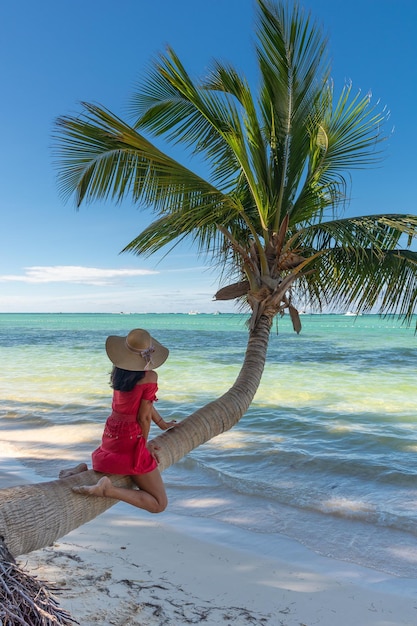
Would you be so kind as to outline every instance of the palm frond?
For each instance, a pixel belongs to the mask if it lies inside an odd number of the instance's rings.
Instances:
[[[307,250],[325,251],[335,248],[341,247],[355,251],[358,256],[366,249],[371,248],[377,255],[379,251],[394,250],[402,237],[415,237],[417,233],[417,215],[407,214],[378,214],[380,215],[357,216],[350,218],[328,221],[324,221],[307,225],[304,229],[300,229],[295,237],[296,245]]]
[[[131,100],[130,111],[135,120],[134,128],[151,131],[156,136],[162,135],[169,141],[191,147],[194,154],[204,153],[217,185],[221,181],[226,186],[235,180],[240,168],[235,152],[231,149],[225,138],[232,135],[241,134],[241,126],[238,112],[232,100],[223,98],[205,88],[203,84],[195,83],[190,77],[173,50],[169,47],[165,55],[160,55],[155,61],[146,81],[139,85]],[[219,165],[213,168],[212,161],[214,154]]]
[[[333,85],[329,82],[322,90],[322,105],[318,107],[316,114],[309,121],[308,127],[311,141],[308,171],[303,187],[294,205],[292,212],[292,220],[302,221],[312,208],[320,215],[330,206],[334,213],[338,206],[345,203],[348,198],[348,186],[345,172],[374,164],[382,157],[378,145],[386,139],[381,129],[388,116],[388,112],[378,112],[371,102],[370,96],[361,97],[359,92],[352,97],[351,85],[345,87],[337,103],[333,106]],[[318,111],[322,117],[318,117]]]
[[[258,116],[257,107],[247,82],[232,66],[214,62],[210,75],[204,82],[204,88],[232,95],[241,105],[240,115],[243,122],[243,127],[239,137],[246,147],[247,153],[250,157],[248,162],[254,174],[254,179],[257,185],[257,193],[260,197],[260,206],[267,206],[269,201],[269,169],[268,148],[269,142],[263,133]],[[265,224],[265,215],[261,216]],[[244,167],[242,173],[247,174]],[[250,183],[252,176],[248,182]]]
[[[327,148],[324,152],[327,163],[326,172],[342,169],[353,169],[371,165],[380,160],[381,154],[376,148],[380,142],[386,139],[382,131],[383,124],[389,117],[389,111],[378,111],[377,105],[371,105],[371,95],[361,96],[360,92],[352,96],[352,84],[344,88],[335,107],[332,106],[333,100],[333,90],[329,84],[327,98],[329,104],[325,116],[321,124],[321,130],[327,134]]]
[[[312,307],[317,306],[320,310],[326,307],[331,310],[344,310],[353,309],[359,312],[367,312],[376,311],[382,314],[395,314],[409,323],[417,308],[417,253],[407,250],[389,250],[377,255],[372,249],[363,250],[359,258],[355,250],[344,248],[334,248],[326,254],[321,255],[314,272],[300,277],[299,290],[307,295],[307,300]]]
[[[58,183],[64,198],[75,192],[78,206],[82,201],[111,198],[118,202],[130,195],[135,202],[140,202],[154,207],[156,212],[163,212],[173,207],[190,206],[206,206],[214,211],[226,201],[223,194],[204,179],[165,154],[125,123],[104,108],[84,103],[85,112],[78,117],[60,117],[57,121],[57,126],[55,155],[59,163]],[[232,205],[231,198],[227,204]]]
[[[402,238],[412,236],[417,232],[417,216],[411,215],[386,214],[352,218],[313,225],[294,235],[305,255],[309,252],[313,262],[305,266],[311,271],[300,277],[300,291],[307,295],[310,304],[321,309],[325,306],[334,310],[353,308],[366,312],[375,309],[382,313],[395,313],[409,322],[416,309],[417,301],[417,252],[397,247]]]
[[[271,217],[273,230],[277,231],[283,208],[291,205],[294,200],[308,160],[310,141],[308,130],[308,123],[320,99],[321,91],[328,78],[329,68],[326,57],[326,41],[320,30],[302,11],[295,7],[292,13],[284,6],[266,0],[260,2],[260,11],[258,31],[258,60],[262,77],[261,104],[265,128],[270,138],[273,180],[274,200],[270,202],[273,210]]]
[[[135,127],[150,130],[157,135],[162,134],[169,140],[193,147],[194,153],[203,153],[211,170],[211,179],[224,193],[233,192],[237,184],[246,188],[245,195],[251,197],[249,208],[256,211],[256,218],[262,226],[265,235],[266,227],[265,210],[267,198],[264,182],[267,174],[265,142],[261,133],[252,96],[245,80],[230,66],[214,62],[208,78],[198,84],[194,84],[172,49],[168,49],[167,54],[160,56],[147,80],[135,94],[130,109],[136,112]]]

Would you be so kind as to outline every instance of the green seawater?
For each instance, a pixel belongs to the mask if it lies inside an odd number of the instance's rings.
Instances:
[[[296,336],[286,316],[272,328],[265,373],[251,408],[236,427],[194,451],[164,474],[173,513],[216,520],[260,533],[284,533],[322,553],[407,576],[414,571],[417,536],[417,338],[414,332],[415,320],[409,329],[392,317],[327,315],[302,315],[303,331]],[[171,349],[169,359],[159,370],[158,410],[168,418],[181,419],[226,391],[233,384],[243,361],[248,336],[245,315],[126,314],[0,314],[0,355],[3,370],[0,382],[0,440],[14,443],[33,476],[54,477],[62,465],[87,459],[98,442],[111,400],[109,381],[110,364],[104,352],[104,341],[109,334],[125,335],[134,327],[145,328]]]

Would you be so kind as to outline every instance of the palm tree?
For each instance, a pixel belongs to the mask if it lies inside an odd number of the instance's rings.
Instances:
[[[56,121],[56,152],[60,190],[66,198],[75,194],[77,205],[107,198],[119,203],[127,197],[153,210],[156,219],[126,246],[125,251],[146,256],[191,240],[220,267],[220,277],[230,283],[217,291],[216,299],[236,299],[250,311],[248,342],[243,366],[235,383],[227,392],[185,419],[178,428],[159,436],[162,471],[197,446],[235,425],[249,407],[261,380],[273,317],[289,312],[296,333],[302,328],[297,308],[354,309],[359,312],[396,313],[409,324],[415,309],[417,296],[417,253],[410,249],[417,232],[417,216],[393,214],[346,218],[340,215],[348,200],[348,175],[351,169],[369,166],[379,160],[386,114],[371,103],[369,95],[354,94],[348,84],[336,98],[326,55],[327,43],[320,28],[298,7],[291,9],[272,0],[258,0],[256,55],[259,69],[259,90],[252,93],[246,78],[230,65],[214,62],[209,76],[198,82],[193,81],[172,48],[160,55],[131,100],[132,124],[126,123],[103,107],[86,103],[79,117],[63,116]],[[86,508],[84,498],[71,493],[71,485],[88,482],[84,476],[0,492],[0,525],[11,553],[20,554],[46,545],[95,516],[115,502],[100,498]],[[204,157],[210,176],[201,175],[170,157],[147,138],[146,134],[191,148],[191,156]],[[21,515],[28,503],[39,512],[33,520]],[[120,484],[128,484],[127,477],[113,477]],[[95,473],[90,471],[88,481],[96,482]]]

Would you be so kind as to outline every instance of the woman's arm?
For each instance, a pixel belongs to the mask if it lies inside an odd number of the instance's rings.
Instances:
[[[165,421],[155,408],[156,407],[152,406],[152,421],[162,430],[167,430],[173,427],[177,424],[176,420],[172,420],[168,422]]]
[[[174,420],[166,422],[152,404],[152,411],[151,418],[154,423],[162,430],[167,430],[175,426],[178,423]],[[146,372],[143,382],[152,382],[157,383],[158,379],[158,374],[153,370],[151,370]]]
[[[152,419],[153,406],[152,401],[146,400],[142,398],[139,408],[137,416],[137,420],[141,428],[143,437],[147,441],[149,435],[150,427]]]
[[[142,398],[139,407],[137,415],[137,421],[141,427],[143,437],[144,437],[146,442],[147,441],[149,434],[152,418],[153,406],[153,402]],[[154,370],[150,370],[145,372],[145,376],[138,384],[153,383],[157,384],[158,378],[157,374]]]
[[[175,420],[169,421],[171,422],[166,422],[154,407],[152,404],[151,419],[161,430],[167,430],[177,425]],[[151,441],[147,446],[149,451],[155,460],[159,463],[160,461],[158,453],[160,447],[156,444]]]

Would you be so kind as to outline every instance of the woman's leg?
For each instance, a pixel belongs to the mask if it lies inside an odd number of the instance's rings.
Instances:
[[[113,486],[111,480],[106,476],[102,477],[95,486],[81,486],[72,488],[73,492],[89,495],[117,499],[152,513],[159,513],[165,510],[167,503],[167,498],[165,488],[159,470],[156,469],[146,474],[131,476],[133,481],[139,488],[139,490]]]

